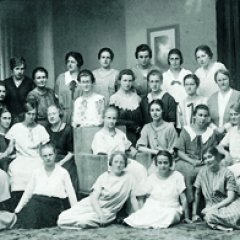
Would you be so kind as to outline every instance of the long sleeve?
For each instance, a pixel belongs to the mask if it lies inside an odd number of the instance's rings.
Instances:
[[[69,175],[67,171],[66,172],[64,178],[64,182],[66,190],[67,195],[69,199],[70,205],[72,206],[76,204],[77,203],[77,199],[72,183]]]

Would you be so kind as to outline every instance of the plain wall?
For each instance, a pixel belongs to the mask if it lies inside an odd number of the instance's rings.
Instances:
[[[142,43],[147,43],[147,29],[152,28],[163,27],[176,24],[179,24],[180,32],[180,48],[183,53],[184,58],[184,62],[183,66],[193,71],[197,68],[197,65],[194,56],[194,51],[197,46],[204,43],[210,46],[216,59],[216,23],[215,0],[198,0],[194,1],[184,0],[125,0],[126,33],[126,49],[127,51],[126,60],[128,67],[130,67],[137,63],[134,54],[136,46]]]

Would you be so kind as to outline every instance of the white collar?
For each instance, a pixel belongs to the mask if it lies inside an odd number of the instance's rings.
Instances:
[[[168,93],[166,91],[162,90],[160,94],[158,94],[154,99],[151,92],[150,93],[149,92],[147,96],[148,102],[148,103],[152,102],[152,101],[157,99],[162,100],[163,97],[165,93]]]

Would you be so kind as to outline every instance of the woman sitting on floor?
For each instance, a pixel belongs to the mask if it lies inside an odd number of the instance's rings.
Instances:
[[[146,187],[147,198],[145,203],[142,208],[125,219],[124,220],[127,224],[135,228],[166,228],[173,224],[180,222],[181,217],[184,211],[185,217],[185,221],[190,224],[188,208],[185,192],[186,188],[183,175],[176,171],[171,170],[171,168],[173,161],[171,154],[167,151],[159,151],[159,153],[155,156],[154,161],[157,168],[157,171],[150,175],[147,180]],[[181,205],[179,199],[180,197]]]
[[[57,220],[58,216],[64,209],[64,202],[67,197],[71,206],[76,205],[77,201],[74,189],[72,185],[70,177],[67,171],[59,165],[55,163],[56,152],[54,147],[50,142],[41,146],[39,150],[43,163],[43,165],[33,173],[32,177],[21,199],[15,210],[18,215],[18,223],[19,227],[29,229],[52,227],[56,225]]]
[[[226,168],[221,166],[221,160],[225,157],[214,147],[213,147],[206,150],[203,154],[203,159],[207,165],[201,169],[197,176],[194,186],[196,187],[194,207],[193,210],[193,220],[195,221],[201,218],[197,214],[199,209],[200,195],[203,194],[206,202],[206,207],[201,211],[208,225],[214,229],[225,230],[236,229],[240,229],[240,199],[237,195],[237,189],[235,180],[233,175],[231,171]]]
[[[117,212],[121,209],[126,201],[130,197],[133,208],[137,211],[137,202],[133,192],[134,183],[132,178],[125,170],[128,161],[126,156],[124,153],[117,151],[112,154],[109,161],[110,171],[108,171],[99,176],[99,177],[93,186],[93,190],[89,197],[83,199],[70,209],[65,211],[60,214],[58,221],[58,225],[62,228],[83,228],[98,227],[103,226],[112,222],[116,217]]]

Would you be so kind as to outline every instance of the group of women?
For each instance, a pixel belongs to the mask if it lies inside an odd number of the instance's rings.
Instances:
[[[37,228],[58,225],[63,228],[83,228],[104,226],[116,219],[117,213],[124,208],[129,216],[123,217],[123,223],[136,228],[166,228],[183,220],[187,223],[199,221],[203,217],[209,226],[218,229],[240,229],[240,201],[238,197],[238,187],[240,172],[238,142],[240,142],[240,93],[230,87],[230,74],[223,64],[214,62],[211,49],[205,45],[198,46],[194,54],[200,66],[194,74],[182,67],[183,57],[180,49],[171,49],[168,55],[169,69],[163,73],[151,63],[152,51],[148,45],[142,44],[136,48],[135,56],[138,64],[131,69],[125,69],[120,72],[110,67],[115,54],[109,47],[99,50],[98,57],[101,67],[92,72],[88,69],[80,70],[83,63],[82,55],[77,52],[69,52],[65,58],[68,71],[58,76],[54,91],[46,87],[48,75],[46,69],[39,67],[33,71],[33,77],[36,87],[27,97],[22,121],[11,126],[11,113],[4,107],[0,109],[1,173],[1,208],[13,210],[17,214],[18,220],[16,226],[27,228]],[[98,177],[89,196],[77,202],[74,189],[77,190],[77,176],[74,158],[72,128],[102,126],[95,135],[92,144],[93,154],[108,155],[108,171]],[[153,161],[148,170],[137,161],[137,152],[151,153]],[[9,203],[8,177],[4,171],[8,172],[11,189],[11,203]],[[117,128],[118,124],[125,126],[126,133]]]

